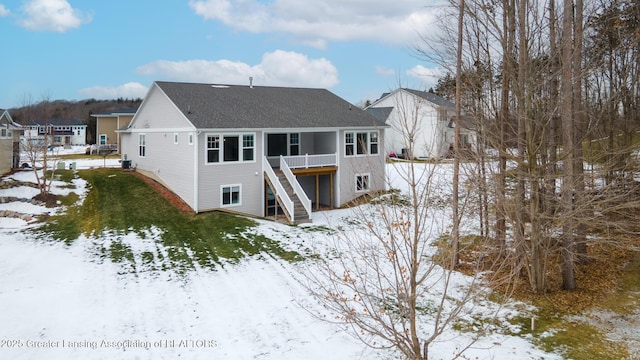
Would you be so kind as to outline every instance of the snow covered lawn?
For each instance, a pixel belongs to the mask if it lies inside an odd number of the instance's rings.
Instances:
[[[103,359],[107,358],[148,359],[332,359],[384,359],[397,356],[389,352],[374,352],[350,336],[344,328],[321,321],[310,315],[308,309],[321,310],[300,284],[297,275],[305,266],[266,256],[247,258],[238,263],[212,269],[199,266],[185,273],[162,268],[161,264],[149,264],[143,253],[159,254],[168,251],[156,241],[158,235],[151,229],[145,234],[106,234],[89,238],[82,236],[70,245],[45,239],[33,239],[27,229],[36,225],[17,219],[0,217],[0,359]],[[504,335],[489,335],[478,342],[464,355],[473,359],[551,359],[560,357],[538,350],[524,338]],[[315,231],[304,226],[292,227],[261,220],[255,231],[298,250],[314,242],[328,242],[327,232]],[[96,248],[109,246],[116,240],[131,247],[135,264],[124,264],[98,254]],[[432,352],[433,358],[452,358],[458,343],[464,343],[466,335],[451,331],[445,334]],[[333,227],[348,218],[350,209],[314,213],[313,226]],[[34,214],[50,213],[57,210],[20,202],[2,205],[15,211]],[[28,186],[0,191],[0,197],[29,197],[34,195]],[[33,181],[31,172],[21,172],[11,177],[21,181]],[[71,190],[55,184],[55,193],[67,193]],[[76,180],[76,192],[87,192],[82,183]],[[79,169],[91,166],[81,160],[76,160]],[[110,166],[119,166],[110,159]]]

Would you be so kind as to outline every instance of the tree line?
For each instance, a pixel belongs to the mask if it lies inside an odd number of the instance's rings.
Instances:
[[[394,165],[409,189],[404,197],[394,193],[373,199],[372,207],[356,207],[356,229],[337,232],[333,249],[336,258],[320,259],[305,276],[306,287],[334,317],[328,319],[351,327],[355,335],[372,348],[394,348],[410,359],[429,359],[431,344],[467,310],[465,306],[484,294],[487,278],[502,287],[506,299],[516,287],[525,286],[535,294],[577,290],[576,267],[591,260],[591,249],[598,246],[617,246],[629,251],[638,251],[640,192],[639,172],[640,82],[640,3],[633,0],[464,0],[450,1],[437,31],[430,31],[413,50],[418,54],[447,68],[450,72],[439,80],[434,92],[456,103],[456,128],[463,124],[476,130],[479,142],[473,157],[461,152],[458,134],[454,151],[452,197],[444,199],[436,181],[440,168],[411,161]],[[461,246],[460,221],[471,216],[478,218],[480,245]],[[411,108],[399,122],[408,126],[401,130],[411,150],[420,109]],[[463,290],[450,287],[457,272],[466,266],[472,275]],[[454,353],[457,359],[477,338],[478,334]],[[450,213],[442,210],[442,203],[452,204]],[[471,248],[473,256],[460,257]]]
[[[451,73],[441,79],[433,91],[455,101],[456,83],[461,91],[458,99],[478,130],[480,144],[477,159],[481,203],[479,207],[484,234],[494,240],[505,256],[513,256],[513,273],[526,277],[533,291],[543,293],[549,290],[550,260],[559,255],[563,290],[573,290],[577,286],[574,273],[575,264],[589,261],[588,248],[605,242],[631,248],[626,239],[637,234],[632,218],[637,212],[638,183],[635,178],[639,168],[637,155],[640,120],[640,61],[638,57],[640,37],[640,2],[628,0],[572,0],[539,2],[526,0],[466,0],[464,22],[461,34],[463,54],[458,82]],[[423,55],[432,56],[423,48],[418,48]],[[445,44],[446,34],[437,43]]]

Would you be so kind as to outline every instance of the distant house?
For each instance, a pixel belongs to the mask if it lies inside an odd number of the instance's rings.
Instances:
[[[87,125],[78,120],[72,119],[38,119],[28,124],[24,125],[24,138],[31,141],[44,139],[45,135],[53,136],[53,144],[69,146],[74,145],[86,145],[86,131]]]
[[[455,141],[455,104],[446,100],[439,96],[428,92],[404,88],[399,88],[389,93],[385,93],[364,110],[389,125],[385,135],[385,152],[391,156],[409,156],[419,158],[442,158],[450,155]],[[461,126],[460,131],[460,138],[461,148],[473,149],[477,140],[475,132]]]
[[[116,130],[125,128],[129,125],[137,110],[137,108],[132,109],[122,109],[90,115],[96,118],[96,136],[97,138],[96,145],[111,147],[115,149],[119,152],[121,151],[120,140],[120,134]]]
[[[20,141],[21,126],[13,121],[8,111],[0,109],[0,174],[4,174],[12,170],[11,169],[19,167],[20,155],[19,141]]]
[[[290,222],[308,221],[313,210],[323,207],[339,207],[368,192],[384,189],[385,154],[382,150],[384,123],[325,89],[223,85],[167,82],[154,82],[128,128],[121,131],[123,164],[159,181],[180,197],[196,212],[201,212],[220,209],[258,216],[284,214]]]

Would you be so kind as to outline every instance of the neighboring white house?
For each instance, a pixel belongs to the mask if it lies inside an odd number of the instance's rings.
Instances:
[[[19,166],[20,152],[19,145],[19,141],[21,129],[21,126],[13,121],[8,111],[0,109],[0,174],[6,173]]]
[[[87,126],[78,120],[72,119],[39,119],[23,126],[24,130],[24,138],[31,141],[44,139],[45,135],[53,136],[53,145],[86,145],[86,130]]]
[[[455,129],[454,125],[455,111],[455,105],[439,96],[428,92],[404,88],[399,88],[389,93],[385,93],[364,110],[389,125],[385,133],[385,151],[387,155],[423,158],[441,158],[450,156],[455,139]],[[460,132],[461,148],[474,148],[476,141],[475,132],[461,127]]]
[[[281,211],[292,222],[308,221],[313,210],[323,207],[339,207],[371,191],[384,190],[385,155],[382,150],[384,124],[362,110],[324,89],[225,85],[166,82],[154,82],[127,129],[118,131],[121,135],[123,166],[132,168],[159,181],[185,201],[196,213],[220,209],[258,216],[267,216]]]

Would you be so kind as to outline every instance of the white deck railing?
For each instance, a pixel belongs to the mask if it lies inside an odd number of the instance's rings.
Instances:
[[[291,221],[294,221],[294,204],[287,194],[266,157],[263,157],[263,164],[264,170],[271,184],[275,187],[275,191],[274,196],[280,198],[282,204],[291,217]]]
[[[281,157],[280,165],[280,169],[283,173],[291,185],[295,194],[297,195],[305,209],[309,217],[311,216],[312,208],[311,200],[308,197],[297,180],[295,176],[292,172],[286,161]]]
[[[285,162],[288,167],[292,169],[303,168],[317,167],[328,166],[333,166],[337,165],[337,154],[336,153],[332,154],[325,154],[309,155],[309,154],[294,156],[281,156],[280,161],[281,162],[280,167],[282,167],[282,162]]]

